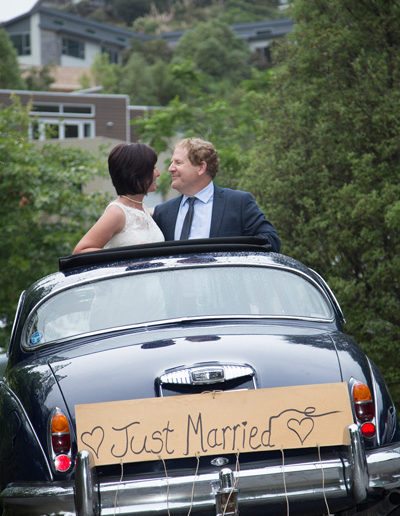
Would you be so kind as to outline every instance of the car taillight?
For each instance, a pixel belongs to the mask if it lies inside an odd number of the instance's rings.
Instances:
[[[361,430],[362,435],[367,438],[371,438],[376,435],[375,416],[375,407],[371,392],[367,384],[359,382],[354,382],[352,389],[352,394],[355,410],[355,414]]]
[[[56,471],[65,472],[69,470],[72,464],[71,453],[71,440],[69,422],[66,416],[61,410],[57,408],[52,413],[50,420],[50,443],[53,461]]]

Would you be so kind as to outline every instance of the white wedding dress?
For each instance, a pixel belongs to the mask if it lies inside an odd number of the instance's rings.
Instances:
[[[126,206],[116,199],[110,203],[106,209],[110,206],[116,206],[124,212],[125,216],[125,225],[121,232],[118,233],[111,238],[104,247],[104,249],[156,242],[165,241],[163,234],[153,219],[148,209],[143,204],[143,211],[133,207]]]

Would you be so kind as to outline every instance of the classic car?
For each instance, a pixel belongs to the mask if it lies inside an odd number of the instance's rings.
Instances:
[[[331,289],[318,273],[286,255],[273,253],[263,239],[243,237],[160,243],[98,251],[60,258],[58,271],[39,280],[20,295],[6,360],[1,364],[0,403],[0,499],[3,515],[173,515],[178,514],[231,515],[343,515],[395,515],[400,505],[400,435],[395,406],[379,370],[344,330],[345,319]]]

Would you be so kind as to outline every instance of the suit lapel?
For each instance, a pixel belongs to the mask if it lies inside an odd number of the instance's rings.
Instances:
[[[210,232],[210,237],[214,237],[218,236],[221,223],[225,207],[225,201],[224,190],[214,185],[214,195],[212,213]]]
[[[164,229],[164,235],[166,240],[174,240],[175,232],[175,226],[180,204],[183,196],[179,196],[171,203],[171,207],[166,213]]]

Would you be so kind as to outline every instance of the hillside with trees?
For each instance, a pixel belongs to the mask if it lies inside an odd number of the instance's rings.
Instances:
[[[72,13],[91,18],[98,21],[115,24],[132,28],[137,31],[155,34],[176,30],[185,30],[194,26],[199,22],[217,19],[225,23],[229,24],[278,18],[284,15],[279,8],[282,2],[278,0],[146,0],[82,0],[78,3],[71,0],[51,0],[51,2],[46,2]]]

